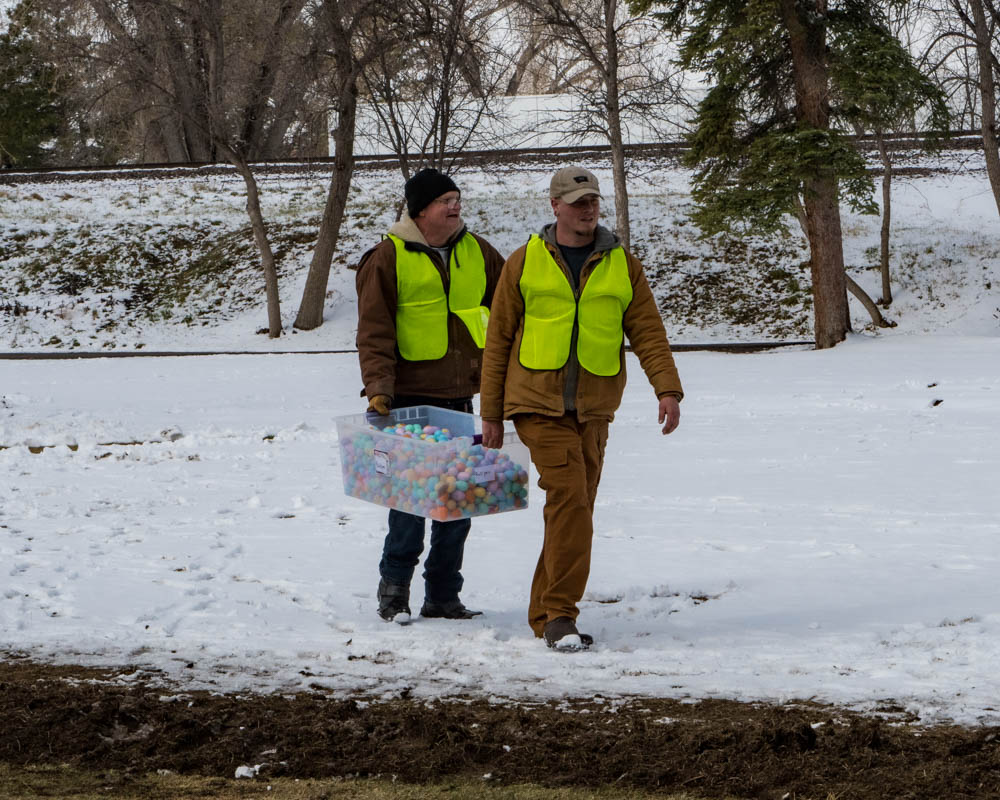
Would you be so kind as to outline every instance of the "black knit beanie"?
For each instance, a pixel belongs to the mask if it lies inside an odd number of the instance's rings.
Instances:
[[[414,218],[434,200],[444,194],[451,191],[459,191],[457,186],[450,177],[432,168],[425,168],[414,175],[406,182],[404,190],[409,217]]]

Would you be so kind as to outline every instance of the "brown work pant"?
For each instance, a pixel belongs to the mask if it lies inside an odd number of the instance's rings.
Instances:
[[[599,484],[608,432],[607,420],[578,422],[574,411],[561,417],[554,417],[537,414],[520,414],[513,418],[518,435],[530,450],[531,458],[539,474],[538,486],[546,492],[544,511],[544,540],[532,583],[529,607],[529,623],[537,637],[542,637],[545,623],[559,617],[577,618],[579,612],[576,604],[582,598],[589,575],[593,529],[592,518],[597,489]]]

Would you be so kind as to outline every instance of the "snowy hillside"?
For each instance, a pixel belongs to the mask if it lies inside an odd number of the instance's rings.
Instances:
[[[353,273],[349,269],[392,223],[402,181],[395,170],[359,170],[328,289],[327,324],[315,332],[291,334],[326,191],[325,172],[277,174],[262,178],[263,201],[280,267],[283,317],[287,336],[273,342],[255,333],[266,326],[262,279],[245,212],[242,182],[234,176],[72,181],[0,186],[0,346],[6,349],[237,349],[241,350],[340,349],[353,347]],[[803,239],[794,227],[787,237],[702,240],[686,216],[689,173],[664,161],[636,162],[630,188],[634,248],[644,262],[674,342],[690,344],[712,341],[811,340],[810,286]],[[896,181],[893,235],[894,304],[887,315],[899,325],[891,334],[938,332],[998,335],[1000,249],[996,208],[989,190],[980,152],[962,150],[930,158],[914,153],[899,162],[906,167],[935,168],[933,174],[903,175]],[[529,164],[460,172],[466,222],[507,254],[550,217],[546,185],[555,165]],[[876,271],[879,219],[845,214],[845,258],[855,279],[877,299],[881,282]],[[855,330],[864,330],[871,319],[852,299]],[[605,163],[590,163],[610,194],[611,178]],[[614,220],[610,198],[604,208],[606,219]]]

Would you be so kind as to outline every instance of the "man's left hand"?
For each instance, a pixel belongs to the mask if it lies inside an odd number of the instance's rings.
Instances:
[[[662,432],[665,435],[672,433],[678,427],[680,419],[680,409],[678,401],[674,396],[666,395],[659,400],[659,413],[658,422],[663,425]]]

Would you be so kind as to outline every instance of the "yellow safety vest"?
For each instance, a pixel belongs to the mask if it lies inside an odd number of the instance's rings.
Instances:
[[[526,249],[524,269],[519,284],[525,303],[524,326],[519,353],[520,364],[530,369],[560,369],[568,360],[574,321],[578,324],[577,357],[582,368],[598,376],[615,376],[620,370],[620,353],[624,335],[622,320],[633,296],[624,249],[619,246],[605,253],[590,274],[578,299],[574,294],[569,279],[539,236],[532,235]]]
[[[486,289],[485,261],[478,241],[467,232],[451,249],[449,268],[449,293],[445,296],[440,272],[430,256],[424,252],[406,249],[404,241],[393,234],[388,235],[395,245],[397,290],[396,331],[397,344],[403,358],[410,361],[434,360],[445,356],[448,346],[448,312],[456,314],[464,323],[477,347],[484,348],[489,312],[482,302]]]

